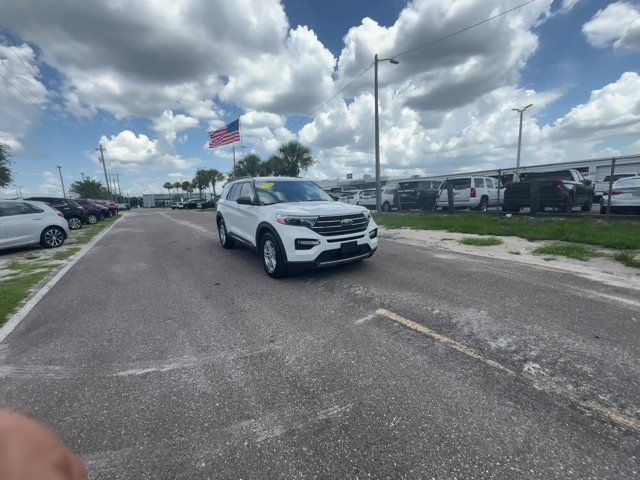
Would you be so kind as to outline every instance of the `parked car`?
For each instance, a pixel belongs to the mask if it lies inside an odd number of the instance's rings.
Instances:
[[[45,248],[55,248],[61,246],[69,234],[69,225],[63,213],[54,209],[44,202],[21,200],[0,200],[0,249],[17,247],[38,244]]]
[[[633,177],[639,175],[636,173],[617,173],[619,174],[609,175],[605,176],[602,181],[596,181],[594,187],[594,202],[600,202],[601,199],[605,191],[609,189],[611,179],[615,183],[618,179]]]
[[[611,191],[604,191],[600,203],[600,214],[606,213],[609,196],[611,197],[611,201],[610,208],[612,213],[621,213],[625,212],[634,213],[640,213],[640,176],[635,176],[618,179],[613,185]]]
[[[202,202],[202,199],[191,199],[187,201],[184,206],[185,209],[194,209],[199,208],[198,205],[198,204]]]
[[[119,211],[126,210],[130,210],[130,205],[125,203],[119,203],[118,202],[117,207]]]
[[[117,215],[118,211],[117,205],[113,202],[108,200],[91,200],[91,201],[100,205],[102,205],[108,209],[108,216],[113,216]]]
[[[106,207],[97,204],[84,199],[74,199],[74,201],[80,205],[84,209],[86,213],[86,222],[89,224],[94,224],[104,219],[105,217],[105,211],[109,211]]]
[[[271,277],[281,277],[293,268],[317,268],[359,261],[372,256],[378,246],[377,227],[368,209],[336,201],[315,183],[299,178],[275,177],[271,178],[246,178],[226,183],[216,217],[220,241],[223,248],[231,248],[238,242],[258,251],[265,271]]]
[[[381,209],[384,213],[389,211],[397,206],[395,189],[391,187],[381,187]],[[374,209],[377,207],[376,198],[376,189],[368,189],[360,192],[360,193],[356,201],[356,205],[364,206],[370,209]]]
[[[216,201],[212,199],[207,200],[199,201],[197,207],[200,209],[216,208]]]
[[[498,194],[499,188],[498,181],[492,177],[474,176],[464,177],[446,179],[440,186],[436,206],[443,209],[449,208],[448,195],[448,186],[452,185],[454,198],[453,197],[454,208],[468,208],[476,210],[485,211],[490,207],[494,207],[498,205]]]
[[[402,210],[419,208],[419,197],[421,196],[421,192],[432,191],[437,190],[441,182],[429,180],[411,180],[411,181],[398,182],[396,200]]]
[[[533,181],[539,183],[538,206],[539,210],[543,211],[546,207],[552,207],[570,213],[574,207],[580,206],[583,211],[590,211],[593,203],[593,186],[591,181],[586,179],[577,170],[568,169],[550,172],[536,172],[527,174],[522,181],[509,184],[504,192],[504,205],[503,210],[514,213],[520,212],[520,208],[531,207],[531,197],[530,192]]]
[[[72,230],[76,230],[81,228],[83,224],[87,221],[86,216],[86,212],[81,205],[70,199],[55,197],[30,197],[25,200],[31,200],[45,203],[64,214],[64,218],[68,221],[69,228]]]
[[[350,191],[346,191],[338,195],[338,197],[337,201],[348,204],[355,204],[355,199],[357,195],[358,195],[360,191],[356,190],[352,190]]]

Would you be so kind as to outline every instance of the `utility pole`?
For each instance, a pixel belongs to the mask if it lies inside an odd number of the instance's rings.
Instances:
[[[101,145],[103,144],[99,144],[99,148],[95,150],[100,151],[100,156],[101,160],[100,160],[103,165],[104,172],[105,176],[105,180],[107,184],[107,188],[109,193],[110,199],[113,200],[113,197],[111,189],[107,172],[106,165],[104,158],[104,152],[106,149]]]
[[[392,64],[399,64],[399,61],[393,58],[379,59],[377,54],[374,55],[374,81],[375,123],[375,164],[376,186],[376,210],[379,214],[381,211],[381,189],[380,166],[379,127],[378,83],[378,64],[383,62],[388,61]]]
[[[85,180],[85,176],[84,172],[81,172],[82,180],[83,183]]]
[[[115,176],[117,184],[117,190],[119,193],[120,198],[121,196],[121,200],[123,200],[123,197],[121,188],[119,180],[120,175],[121,177],[124,174],[116,172],[117,173],[113,174]]]
[[[523,115],[526,110],[534,104],[530,104],[521,109],[514,108],[513,111],[519,112],[519,132],[517,154],[516,177],[513,181],[520,182],[519,172],[520,174],[521,153],[522,129],[523,121]]]
[[[61,171],[62,167],[61,166],[57,166],[57,167],[59,171],[60,180],[63,194],[63,196],[66,200],[66,194]]]
[[[17,186],[17,187],[19,194],[19,198],[21,198],[22,200],[23,196],[21,189],[22,188],[21,186]]]

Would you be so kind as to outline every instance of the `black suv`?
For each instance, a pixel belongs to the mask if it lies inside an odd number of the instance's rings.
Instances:
[[[72,200],[63,198],[53,197],[31,197],[24,200],[40,201],[46,203],[53,208],[61,212],[68,222],[70,230],[76,230],[81,228],[82,224],[86,222],[86,211],[79,204]]]

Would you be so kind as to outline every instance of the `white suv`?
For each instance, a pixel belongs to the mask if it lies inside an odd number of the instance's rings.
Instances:
[[[271,178],[242,178],[226,184],[218,205],[217,224],[221,244],[225,248],[231,248],[237,242],[257,250],[262,260],[265,271],[272,277],[281,277],[294,267],[313,268],[329,266],[358,261],[372,256],[378,246],[377,226],[366,208],[334,201],[332,197],[313,182],[298,178],[275,177]]]
[[[502,204],[504,196],[504,192],[499,187],[498,181],[490,177],[460,177],[445,180],[441,185],[437,201],[437,207],[444,209],[448,209],[448,186],[451,185],[453,189],[454,201],[454,208],[467,208],[485,211],[489,208],[497,205],[498,201]]]

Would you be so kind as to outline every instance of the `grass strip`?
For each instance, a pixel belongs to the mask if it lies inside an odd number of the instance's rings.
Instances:
[[[636,259],[634,254],[631,252],[619,252],[615,255],[615,259],[620,262],[629,267],[634,268],[640,268],[640,260]]]
[[[492,246],[499,245],[503,243],[502,239],[495,237],[466,237],[459,241],[461,244],[479,246]]]
[[[381,226],[389,228],[407,228],[429,230],[441,230],[460,233],[503,236],[514,236],[532,240],[553,240],[594,245],[623,250],[640,250],[640,220],[605,220],[582,217],[572,218],[547,218],[513,217],[509,218],[490,215],[467,213],[445,214],[394,214],[375,215],[375,221]]]
[[[546,245],[536,248],[531,252],[535,255],[549,255],[564,256],[564,257],[586,261],[590,258],[598,256],[597,253],[580,245],[573,245],[556,244],[552,245]]]
[[[32,288],[45,278],[54,267],[48,267],[48,269],[43,271],[32,273],[10,278],[0,282],[0,325],[2,325],[23,299],[28,295]]]

